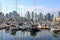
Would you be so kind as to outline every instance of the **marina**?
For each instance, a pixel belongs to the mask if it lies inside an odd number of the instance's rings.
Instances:
[[[7,0],[9,1],[5,0],[1,0],[0,3],[0,40],[60,40],[60,4],[59,6],[60,0],[46,0],[48,1],[44,0]]]
[[[0,40],[59,40],[60,38],[59,34],[60,36],[60,27],[55,25],[56,26],[49,24],[49,25],[45,23],[46,24],[43,23],[42,25],[39,23],[34,22],[36,23],[28,23],[26,22],[21,24],[23,25],[19,25],[19,23],[15,21],[11,22],[11,21],[7,23],[2,23],[0,26],[1,27],[0,30]],[[53,27],[50,27],[51,26]]]
[[[4,23],[0,24],[0,29],[10,29],[10,30],[34,30],[34,31],[38,31],[42,29],[48,29],[52,31],[60,31],[60,27],[59,26],[53,26],[53,25],[51,25],[52,27],[50,27],[50,25],[47,25],[47,24],[42,24],[41,26],[39,23],[31,23],[31,24],[27,24],[26,22],[21,25],[19,25],[17,22],[14,22],[15,21],[11,22],[10,24],[8,23],[6,24],[6,23],[3,24]],[[13,23],[14,22],[14,23]]]

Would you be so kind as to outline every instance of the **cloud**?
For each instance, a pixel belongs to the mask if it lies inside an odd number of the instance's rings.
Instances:
[[[47,8],[41,5],[37,5],[36,8],[36,12],[39,14],[41,11],[45,16],[48,12],[49,13],[53,14],[58,15],[58,11],[60,11],[60,8],[53,8],[55,9],[51,8]],[[24,5],[26,6],[22,5],[17,5],[17,10],[19,14],[23,15],[23,17],[26,13],[26,11],[33,12],[31,11],[35,11],[35,6],[28,6]],[[10,8],[11,6],[10,10],[7,11],[10,11],[12,7],[13,11],[14,9],[15,11],[14,7],[15,9],[15,5],[11,5]],[[21,13],[22,13],[23,14],[21,14]]]
[[[20,14],[22,9],[22,16],[24,13],[25,15],[28,10],[30,12],[35,11],[35,9],[36,9],[37,14],[38,13],[39,13],[44,10],[43,7],[44,6],[36,6],[37,7],[35,8],[35,6],[27,6],[25,5],[26,6],[22,5],[17,5],[17,7],[18,13],[20,11]],[[15,8],[15,5],[12,5],[13,8]],[[19,9],[19,10],[18,10],[18,9]]]
[[[23,10],[24,10],[25,7],[25,10],[32,11],[35,9],[35,6],[28,6],[24,5],[26,6],[22,5],[17,5],[17,8],[19,8]],[[53,11],[53,8],[45,8],[44,6],[38,5],[36,7],[36,11]],[[60,8],[54,8],[54,11],[59,11],[60,9]],[[13,7],[15,7],[14,5]]]

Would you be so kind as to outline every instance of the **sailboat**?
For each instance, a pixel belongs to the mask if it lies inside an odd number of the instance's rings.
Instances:
[[[41,25],[37,22],[35,21],[37,20],[33,20],[32,24],[30,28],[31,31],[39,31],[41,27]],[[36,14],[36,0],[35,1],[35,10],[34,10]]]

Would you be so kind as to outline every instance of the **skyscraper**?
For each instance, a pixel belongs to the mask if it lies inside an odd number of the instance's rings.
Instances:
[[[0,23],[3,22],[4,17],[4,13],[0,12]]]
[[[51,21],[51,14],[49,12],[47,15],[47,20],[50,21]]]
[[[38,20],[37,19],[37,12],[32,11],[32,16],[31,16],[34,21]]]
[[[43,14],[41,12],[38,16],[39,21],[42,21],[43,19]]]
[[[59,17],[60,15],[60,10],[59,12]]]
[[[29,20],[30,18],[30,13],[31,12],[27,11],[26,16]]]
[[[50,13],[49,12],[46,16],[45,14],[45,19],[48,21],[53,21],[53,19],[54,15]]]
[[[51,16],[51,21],[53,21],[54,17],[53,13]]]
[[[34,11],[32,11],[31,15],[31,19],[35,20],[34,19]]]
[[[37,20],[37,13],[33,11],[29,12],[30,11],[27,11],[26,16],[26,18],[34,20]]]
[[[20,17],[20,15],[15,11],[11,12],[9,12],[9,15],[7,12],[6,17],[6,18],[11,19],[17,19],[17,21]]]

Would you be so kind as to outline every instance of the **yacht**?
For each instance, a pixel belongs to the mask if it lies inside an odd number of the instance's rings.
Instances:
[[[32,26],[29,24],[25,23],[20,26],[18,27],[22,30],[27,30]]]
[[[52,32],[56,32],[60,31],[60,27],[58,26],[54,26],[56,27],[52,27],[51,30]]]
[[[30,28],[31,31],[39,31],[41,27],[41,25],[37,23],[33,23]]]

